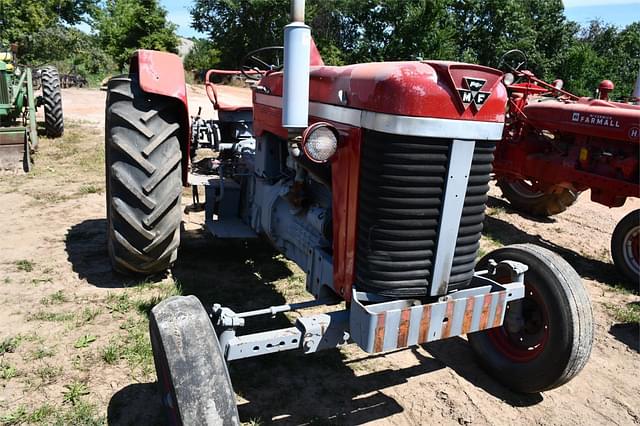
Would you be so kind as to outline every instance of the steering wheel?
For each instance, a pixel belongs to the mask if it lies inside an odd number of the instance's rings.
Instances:
[[[268,72],[281,70],[284,67],[282,57],[283,59],[284,47],[280,46],[270,46],[257,49],[249,52],[241,59],[240,66],[241,73],[248,79],[258,81]],[[266,52],[271,52],[271,55],[266,54]],[[269,63],[275,60],[275,64]]]
[[[520,50],[516,49],[512,49],[503,54],[498,64],[498,68],[504,66],[508,69],[516,75],[522,68],[527,69],[528,61],[526,55]]]

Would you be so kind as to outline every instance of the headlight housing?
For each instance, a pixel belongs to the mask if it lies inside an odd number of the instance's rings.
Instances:
[[[320,122],[314,124],[306,129],[302,138],[302,145],[305,155],[312,161],[319,163],[325,163],[336,153],[338,142],[338,131],[330,123]]]

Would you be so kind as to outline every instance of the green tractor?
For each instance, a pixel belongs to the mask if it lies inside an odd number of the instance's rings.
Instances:
[[[17,45],[13,44],[9,46],[0,45],[0,170],[22,170],[26,172],[30,171],[32,163],[31,155],[38,145],[38,132],[36,118],[36,108],[44,105],[45,129],[45,135],[53,138],[62,136],[64,129],[60,83],[57,70],[53,67],[45,67],[38,70],[43,95],[36,97],[34,93],[34,77],[32,69],[18,64],[16,58]]]

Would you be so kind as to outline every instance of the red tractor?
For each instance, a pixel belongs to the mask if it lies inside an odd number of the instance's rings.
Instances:
[[[640,105],[610,101],[607,96],[613,89],[613,83],[607,80],[600,83],[598,99],[576,96],[563,90],[561,79],[550,85],[526,70],[526,56],[521,51],[513,50],[503,56],[503,62],[511,72],[506,75],[509,100],[503,140],[498,144],[493,165],[498,184],[503,194],[516,209],[535,216],[549,216],[562,212],[574,202],[581,191],[591,189],[591,200],[609,207],[621,207],[628,197],[640,197]],[[635,210],[623,218],[615,229],[611,241],[611,252],[615,265],[632,282],[637,284],[640,279],[640,210]]]
[[[540,392],[562,385],[579,373],[589,358],[593,337],[593,318],[589,299],[577,273],[558,255],[530,244],[499,248],[476,263],[495,148],[503,133],[507,95],[500,71],[476,65],[433,61],[361,64],[340,67],[324,66],[304,21],[304,1],[292,1],[293,22],[285,27],[283,48],[258,49],[245,57],[242,73],[256,80],[250,102],[231,104],[218,98],[215,84],[206,82],[219,119],[210,123],[198,119],[191,138],[183,70],[177,55],[140,50],[132,60],[129,75],[109,81],[106,116],[106,163],[109,251],[116,271],[147,274],[165,271],[177,258],[180,236],[182,186],[197,184],[205,187],[206,228],[218,239],[264,238],[307,273],[306,287],[314,300],[239,313],[214,303],[206,307],[193,296],[173,296],[154,307],[150,316],[150,333],[161,396],[171,424],[239,424],[238,410],[226,363],[287,350],[309,353],[354,343],[368,353],[379,353],[464,334],[481,362],[496,379],[518,392]],[[270,329],[267,322],[274,314],[322,305],[335,307],[325,314],[303,312],[289,328]],[[242,327],[249,321],[261,322],[263,333],[241,333]],[[269,58],[284,52],[284,63]],[[210,154],[196,159],[203,149]]]

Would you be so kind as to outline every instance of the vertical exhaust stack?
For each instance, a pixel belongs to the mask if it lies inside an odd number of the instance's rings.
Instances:
[[[632,101],[639,102],[640,102],[640,67],[639,69],[638,76],[636,81],[635,84],[634,89],[632,93]]]
[[[301,133],[308,125],[309,89],[309,79],[311,32],[310,27],[304,24],[305,8],[305,0],[292,0],[292,22],[285,27],[284,32],[284,79],[283,96],[282,127],[289,129],[290,133]]]

